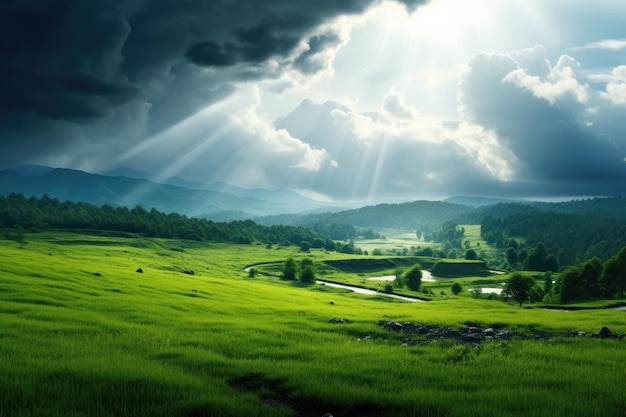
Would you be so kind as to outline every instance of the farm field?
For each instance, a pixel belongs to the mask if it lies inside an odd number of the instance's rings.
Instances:
[[[405,248],[417,247],[419,246],[423,247],[432,246],[433,242],[427,242],[422,239],[418,239],[414,231],[404,231],[389,229],[381,232],[382,237],[379,239],[365,239],[363,238],[355,239],[355,245],[371,253],[376,249],[380,249],[382,251],[390,251],[394,249],[401,251]]]
[[[321,416],[328,412],[335,416],[616,416],[625,414],[626,351],[623,340],[593,338],[605,325],[615,334],[626,334],[626,312],[604,309],[568,311],[522,308],[498,301],[458,296],[436,296],[430,302],[412,303],[263,276],[249,277],[244,268],[254,264],[283,262],[288,256],[310,257],[327,277],[352,283],[390,270],[345,271],[323,267],[323,262],[375,258],[314,251],[305,255],[294,248],[270,248],[260,245],[239,245],[59,232],[26,234],[24,243],[0,239],[0,416]],[[482,343],[459,343],[454,340],[431,341],[380,325],[391,322],[425,323],[434,326],[507,329],[513,337],[508,340],[487,340]],[[466,288],[477,279],[501,281],[503,276],[459,278]],[[440,289],[449,288],[453,278],[425,284]],[[564,337],[581,331],[586,337]],[[556,337],[535,338],[540,332]]]

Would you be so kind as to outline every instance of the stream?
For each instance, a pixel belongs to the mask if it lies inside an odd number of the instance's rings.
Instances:
[[[378,295],[397,299],[410,302],[424,302],[426,301],[421,299],[393,294],[378,291],[344,284],[340,284],[321,280],[316,280],[316,284],[331,286],[329,287],[344,289],[352,291],[360,294],[373,295]]]
[[[365,279],[368,281],[391,281],[395,280],[396,276],[394,275],[387,275],[385,276],[376,277],[372,277]],[[422,277],[421,281],[424,282],[436,282],[436,281],[433,277],[430,271],[428,271],[422,270]]]
[[[378,295],[410,302],[425,302],[425,300],[406,296],[397,295],[359,287],[346,284],[342,284],[320,280],[316,280],[316,284],[320,285],[324,285],[335,288],[344,289],[355,292],[356,293],[368,295]],[[368,280],[386,280],[384,281],[395,279],[395,276],[390,276],[386,277],[378,277],[368,278]],[[250,265],[243,269],[246,272],[257,265]],[[434,280],[428,271],[422,271],[424,276],[426,273],[433,282]],[[262,274],[258,274],[276,278],[280,278],[279,276]],[[387,277],[393,277],[390,279]],[[424,279],[422,280],[426,281],[428,280]]]

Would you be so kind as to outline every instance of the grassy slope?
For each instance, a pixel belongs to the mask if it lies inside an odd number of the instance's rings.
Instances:
[[[288,251],[257,247],[47,233],[26,236],[27,244],[0,240],[0,416],[112,416],[290,416],[291,409],[274,404],[295,404],[317,414],[350,415],[490,416],[515,415],[533,416],[574,415],[611,416],[625,414],[626,402],[623,396],[626,356],[622,341],[590,339],[555,339],[548,341],[514,341],[477,348],[446,343],[401,347],[402,336],[382,330],[375,322],[382,319],[460,326],[467,320],[487,325],[595,332],[605,325],[615,332],[626,333],[624,312],[603,310],[566,312],[521,309],[498,302],[460,298],[415,304],[392,302],[318,286],[303,286],[266,278],[247,279],[243,267],[254,262],[285,260]],[[341,325],[327,322],[334,317],[346,318],[350,323]],[[196,271],[193,276],[179,272],[186,268]],[[312,254],[319,259],[326,257],[322,252]],[[134,272],[140,266],[144,274]]]

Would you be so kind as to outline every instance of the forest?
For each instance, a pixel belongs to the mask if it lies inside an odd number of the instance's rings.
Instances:
[[[490,214],[483,218],[481,224],[481,234],[487,242],[506,249],[510,238],[515,237],[523,238],[527,247],[533,247],[541,243],[556,257],[560,266],[574,265],[583,261],[597,257],[606,260],[626,244],[626,222],[618,219],[596,215],[561,213],[534,208],[527,208],[523,211],[506,215]],[[500,207],[505,210],[510,207]]]
[[[176,238],[199,241],[229,242],[247,244],[258,242],[269,244],[299,245],[304,241],[313,246],[322,247],[327,244],[327,237],[305,227],[282,225],[263,226],[248,220],[219,223],[200,218],[189,217],[175,213],[165,214],[155,209],[147,210],[139,206],[132,208],[104,205],[100,207],[88,203],[63,201],[44,195],[40,198],[34,197],[27,198],[20,194],[13,193],[5,197],[0,195],[0,228],[14,228],[19,235],[19,230],[37,231],[51,229],[84,229],[143,234],[149,237]]]

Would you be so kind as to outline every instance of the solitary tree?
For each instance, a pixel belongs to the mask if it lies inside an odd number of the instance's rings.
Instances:
[[[308,258],[304,258],[300,264],[300,281],[305,282],[315,282],[315,275],[316,271],[312,260]]]
[[[472,249],[470,249],[466,251],[464,256],[466,260],[477,260],[477,256],[476,252]]]
[[[418,291],[421,285],[422,273],[421,269],[419,264],[415,264],[404,276],[404,280],[406,284],[410,289],[414,291]]]
[[[294,280],[296,279],[298,270],[298,266],[295,260],[291,257],[289,257],[286,261],[283,268],[283,279],[288,280]]]
[[[505,290],[510,296],[514,300],[518,302],[521,308],[523,302],[527,301],[529,298],[531,289],[534,284],[534,280],[532,277],[523,275],[520,273],[513,273],[505,285]]]
[[[462,292],[462,286],[458,283],[456,282],[452,284],[451,288],[451,292],[455,295],[457,295]]]

